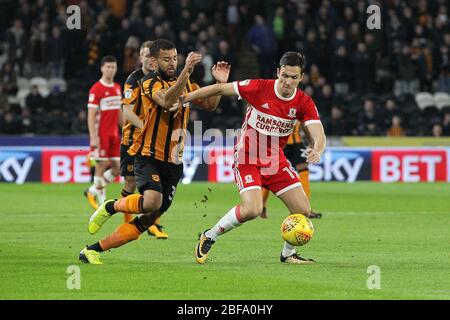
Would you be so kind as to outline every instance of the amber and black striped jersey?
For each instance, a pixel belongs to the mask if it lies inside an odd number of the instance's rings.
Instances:
[[[133,112],[144,122],[144,108],[142,107],[141,88],[141,81],[145,76],[144,72],[140,69],[130,74],[125,83],[124,88],[124,92],[122,102],[123,105],[133,105]],[[141,130],[133,125],[130,121],[126,121],[122,129],[122,139],[121,144],[127,146],[131,146],[136,140],[139,135]],[[155,75],[155,72],[151,71],[149,76]]]
[[[300,134],[301,124],[299,121],[297,121],[294,126],[293,132],[291,134],[288,138],[286,144],[295,144],[302,143],[302,138]]]
[[[187,127],[189,119],[190,107],[186,104],[175,112],[170,112],[157,105],[153,100],[153,96],[155,96],[158,91],[172,87],[176,83],[176,78],[169,80],[164,79],[161,75],[153,76],[148,75],[142,79],[141,95],[142,97],[142,104],[145,112],[144,129],[130,148],[128,154],[133,155],[139,153],[144,156],[149,156],[158,160],[177,164],[181,163],[184,147]],[[189,79],[185,89],[182,94],[186,94],[199,88],[197,84]]]

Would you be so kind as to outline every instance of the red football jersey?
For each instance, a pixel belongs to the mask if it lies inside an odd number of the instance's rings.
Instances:
[[[306,125],[313,123],[320,123],[319,115],[314,102],[309,96],[297,88],[291,97],[285,98],[278,93],[275,87],[278,80],[271,80],[253,79],[255,80],[234,81],[233,86],[236,93],[248,102],[248,107],[242,127],[240,136],[235,147],[235,163],[248,163],[254,161],[259,165],[267,164],[267,160],[273,161],[275,157],[281,157],[280,161],[284,159],[284,155],[282,149],[286,143],[289,136],[293,131],[296,121],[300,121]]]
[[[116,83],[111,84],[107,84],[101,80],[98,80],[91,88],[89,92],[89,97],[88,108],[94,108],[98,109],[96,125],[98,134],[98,136],[102,135],[115,136],[119,136],[119,111],[121,108],[121,102],[122,98],[120,85]]]

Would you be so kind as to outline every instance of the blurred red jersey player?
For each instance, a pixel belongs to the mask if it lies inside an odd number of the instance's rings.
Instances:
[[[94,181],[93,185],[84,192],[91,206],[96,209],[106,198],[106,192],[105,188],[108,183],[113,182],[120,173],[120,135],[119,126],[121,127],[123,123],[121,108],[121,86],[114,82],[114,77],[117,71],[117,65],[116,58],[112,56],[105,56],[101,62],[101,69],[102,75],[101,79],[92,86],[89,92],[88,113],[88,122],[91,158],[96,161],[95,170]]]

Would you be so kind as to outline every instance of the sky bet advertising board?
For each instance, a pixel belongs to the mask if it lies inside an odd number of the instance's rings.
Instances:
[[[450,181],[450,148],[437,147],[433,148],[406,147],[402,148],[360,148],[328,147],[324,153],[319,164],[309,165],[311,181],[320,181],[324,182],[333,181],[352,183],[356,181],[371,181],[387,183],[400,182],[414,183],[419,182],[443,182]],[[81,147],[0,147],[0,182],[14,183],[21,184],[27,182],[62,183],[87,183],[91,179],[86,157],[88,150],[85,146]],[[181,183],[188,184],[194,181],[206,181],[222,183],[234,183],[234,177],[232,167],[234,159],[234,151],[232,146],[218,147],[186,146],[184,154],[184,174]]]
[[[5,182],[21,184],[25,182],[37,182],[41,181],[41,151],[29,150],[14,150],[16,149],[4,150],[0,149],[0,182]]]

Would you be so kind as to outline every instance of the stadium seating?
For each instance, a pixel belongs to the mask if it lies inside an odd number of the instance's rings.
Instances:
[[[436,107],[440,110],[441,110],[447,107],[450,107],[450,96],[448,93],[442,92],[436,92],[433,97],[434,97]]]
[[[418,92],[415,96],[415,100],[417,104],[417,105],[421,110],[425,110],[427,108],[431,107],[436,106],[436,104],[432,94],[428,92]]]
[[[25,107],[25,102],[26,98],[30,92],[29,88],[20,88],[16,96],[17,100],[21,107]]]
[[[267,1],[273,5],[263,6],[264,1],[241,1],[239,6],[243,11],[257,13],[263,17],[265,26],[273,31],[276,7],[284,10],[283,20],[284,30],[271,42],[270,54],[260,55],[257,42],[247,41],[251,29],[260,30],[251,17],[242,18],[236,27],[230,27],[228,17],[221,22],[225,28],[218,28],[213,17],[223,9],[235,6],[227,0],[201,1],[210,4],[203,9],[206,19],[200,19],[192,5],[187,5],[183,10],[189,13],[181,24],[176,13],[180,8],[175,4],[181,1],[160,1],[165,10],[161,17],[156,18],[156,12],[148,12],[141,0],[126,1],[127,9],[115,23],[107,23],[107,31],[98,34],[100,46],[91,46],[89,33],[62,33],[62,38],[68,45],[63,52],[56,51],[62,60],[56,60],[49,52],[42,52],[43,56],[36,55],[39,50],[31,50],[32,38],[23,39],[20,50],[11,50],[11,35],[23,32],[26,36],[32,34],[32,29],[40,24],[47,27],[47,36],[40,45],[47,47],[51,38],[50,26],[65,29],[56,16],[39,17],[34,15],[27,18],[21,15],[31,5],[34,9],[48,7],[50,12],[57,12],[57,2],[15,1],[0,1],[2,7],[1,12],[9,12],[3,17],[0,33],[0,79],[1,95],[7,94],[6,103],[0,106],[0,122],[5,110],[15,110],[16,116],[21,117],[19,105],[23,105],[31,86],[36,85],[46,104],[57,96],[72,117],[86,107],[87,92],[100,75],[99,65],[102,55],[111,54],[118,56],[118,72],[115,80],[123,85],[133,63],[137,65],[137,46],[126,59],[124,50],[128,41],[137,37],[141,42],[155,34],[164,24],[170,26],[166,36],[176,42],[183,56],[190,50],[206,46],[209,58],[231,61],[233,66],[230,80],[256,78],[268,70],[262,66],[270,66],[275,71],[276,61],[284,49],[303,51],[306,56],[305,78],[300,86],[310,93],[317,105],[325,125],[330,119],[331,105],[337,106],[343,111],[347,127],[355,127],[366,99],[371,99],[380,118],[386,113],[385,104],[388,99],[395,101],[396,109],[408,134],[416,135],[429,134],[426,127],[432,122],[442,122],[445,114],[450,112],[450,92],[445,82],[440,80],[440,70],[446,70],[447,59],[440,50],[441,45],[448,47],[448,27],[438,28],[441,10],[450,11],[443,1],[431,2],[423,1],[419,10],[417,1],[387,1],[382,2],[390,17],[384,20],[384,31],[378,34],[374,43],[366,35],[373,32],[365,28],[350,33],[350,25],[360,24],[357,1]],[[198,118],[202,120],[205,128],[240,128],[243,105],[237,102],[234,110],[237,117],[228,117],[234,113],[223,113],[227,120],[219,121],[202,110],[198,110]],[[85,5],[94,31],[98,28],[97,18],[108,12],[108,6],[116,1],[88,1]],[[349,91],[344,95],[339,90],[323,97],[322,89],[326,85],[335,88],[335,80],[347,84]],[[369,53],[368,60],[361,64],[355,60],[359,43],[365,44]],[[347,50],[345,62],[340,66],[335,45],[344,42]],[[201,86],[205,66],[199,65],[194,76]],[[192,28],[187,42],[181,41],[179,34],[181,30]],[[148,30],[136,31],[147,17],[152,22]],[[379,134],[387,134],[388,119],[379,124]],[[406,20],[401,13],[407,6],[414,15]],[[432,70],[423,78],[422,59]],[[430,23],[425,26],[420,21],[421,14],[428,17]],[[23,19],[23,25],[16,30],[14,19]],[[110,37],[113,33],[118,35],[114,46],[110,45]],[[347,31],[339,38],[335,30],[341,28]],[[416,126],[421,121],[425,129],[420,133]],[[308,26],[305,30],[296,30],[296,24]],[[319,17],[322,10],[330,15],[325,19]],[[328,31],[319,37],[320,29],[325,26]],[[413,49],[409,54],[401,54],[406,47]],[[200,25],[208,31],[206,35],[198,30]],[[395,25],[397,19],[402,27],[398,31]],[[44,115],[34,114],[35,122]],[[422,47],[416,45],[424,41],[429,45]],[[315,72],[310,69],[313,64],[318,68]],[[63,78],[47,78],[53,74]],[[141,21],[128,26],[131,20]],[[422,25],[420,29],[413,28],[415,24]],[[373,64],[375,69],[364,67]],[[331,45],[322,47],[321,42]],[[316,35],[308,39],[307,34]],[[346,12],[354,13],[346,17]],[[354,129],[350,134],[358,134]]]
[[[51,92],[55,86],[56,87],[59,88],[60,91],[65,92],[67,89],[67,84],[65,80],[60,78],[50,78],[48,81],[48,88]]]
[[[17,80],[17,85],[19,90],[22,89],[29,89],[30,87],[30,82],[28,78],[23,77],[19,77]]]
[[[35,86],[39,87],[38,88],[39,93],[44,97],[47,97],[49,94],[50,93],[48,81],[47,79],[40,77],[35,77],[30,80],[30,87]]]

